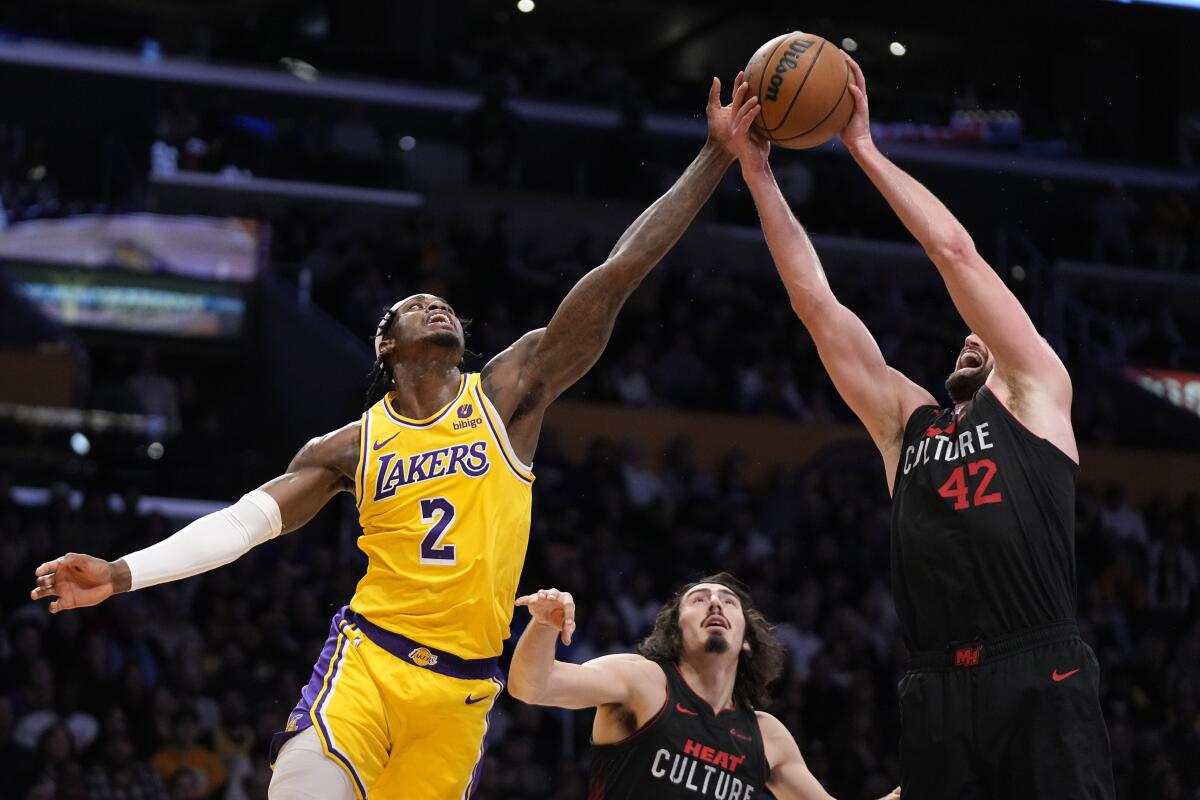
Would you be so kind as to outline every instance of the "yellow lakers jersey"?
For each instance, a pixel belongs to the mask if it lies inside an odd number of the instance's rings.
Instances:
[[[514,599],[528,543],[533,475],[529,466],[518,461],[499,415],[483,391],[479,373],[463,374],[456,398],[424,421],[404,418],[393,409],[391,393],[363,414],[356,491],[362,535],[358,544],[370,561],[349,606],[375,624],[465,659],[499,656],[508,634]]]

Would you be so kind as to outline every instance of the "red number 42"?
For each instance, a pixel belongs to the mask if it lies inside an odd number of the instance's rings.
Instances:
[[[948,480],[937,491],[943,497],[955,500],[954,510],[962,510],[970,507],[1002,502],[1001,492],[988,493],[988,488],[995,475],[997,469],[995,463],[989,459],[981,459],[964,466],[959,466],[951,474]],[[969,491],[964,473],[964,468],[966,475],[973,477],[982,472],[974,493],[973,502],[968,499]]]

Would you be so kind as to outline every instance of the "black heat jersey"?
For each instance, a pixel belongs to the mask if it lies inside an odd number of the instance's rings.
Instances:
[[[658,800],[743,800],[764,796],[769,770],[754,709],[741,705],[715,713],[708,703],[693,692],[674,664],[660,664],[667,678],[667,698],[659,713],[628,738],[613,744],[593,745],[588,800],[617,800],[654,798]]]
[[[1075,619],[1074,507],[1077,466],[1058,448],[1024,428],[985,385],[958,411],[927,406],[915,410],[906,425],[893,495],[891,554],[893,593],[909,650],[938,650],[952,643],[985,639],[1052,622]]]

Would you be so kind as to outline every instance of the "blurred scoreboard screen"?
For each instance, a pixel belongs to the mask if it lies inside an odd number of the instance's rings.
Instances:
[[[1179,407],[1200,415],[1200,373],[1133,366],[1129,366],[1125,368],[1126,376],[1148,391]]]
[[[3,262],[0,266],[13,282],[16,289],[48,316],[68,326],[77,328],[185,338],[232,339],[241,335],[246,311],[245,285],[180,277],[176,275],[150,274],[110,269],[94,269],[23,262]]]
[[[1200,0],[1111,0],[1119,3],[1129,5],[1151,5],[1168,6],[1189,9],[1200,10]]]

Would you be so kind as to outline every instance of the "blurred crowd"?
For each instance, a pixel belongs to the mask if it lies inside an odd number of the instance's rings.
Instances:
[[[616,106],[629,101],[672,111],[691,109],[711,74],[731,75],[761,43],[799,23],[778,7],[762,6],[731,12],[711,4],[647,4],[635,2],[532,11],[537,4],[522,3],[524,14],[509,4],[464,1],[450,10],[435,4],[369,4],[347,7],[331,3],[277,3],[204,18],[168,7],[153,15],[137,4],[117,3],[106,9],[73,8],[70,14],[56,12],[33,0],[12,0],[0,14],[0,28],[13,37],[44,37],[112,48],[152,63],[168,58],[255,65],[264,70],[288,69],[305,81],[328,75],[365,75],[444,88],[476,90],[489,82],[516,96]],[[943,21],[911,16],[891,24],[868,4],[807,19],[835,44],[845,44],[872,74],[889,76],[874,83],[873,105],[885,118],[926,138],[934,128],[957,129],[956,112],[966,111],[1017,122],[997,143],[1009,149],[1176,163],[1186,159],[1186,129],[1165,131],[1195,100],[1178,86],[1188,80],[1182,63],[1195,36],[1181,13],[1170,21],[1144,13],[1101,8],[1083,18],[1058,9],[986,9],[975,25],[946,27]],[[1130,37],[1155,43],[1154,59],[1121,45]],[[990,53],[990,57],[959,66],[966,51]],[[1124,110],[1153,106],[1161,96],[1171,101],[1138,116]],[[1003,37],[1009,28],[1028,31],[1018,42]],[[637,20],[637,25],[611,26],[612,20]],[[910,43],[903,62],[895,58],[906,51],[894,38]],[[1037,81],[1029,71],[1030,61],[1038,63]]]
[[[638,407],[670,407],[787,417],[810,422],[853,421],[831,385],[810,338],[791,310],[784,289],[771,267],[746,271],[685,244],[665,258],[624,307],[604,356],[570,395]],[[377,226],[356,226],[337,216],[295,210],[274,221],[275,256],[279,271],[311,286],[311,298],[355,332],[373,331],[384,307],[418,290],[442,293],[462,316],[473,319],[467,347],[489,359],[529,329],[544,325],[579,277],[605,259],[612,244],[584,234],[558,249],[513,233],[511,213],[499,210],[486,219],[437,218],[425,212],[399,216]],[[873,263],[870,254],[825,254],[825,268],[838,299],[858,314],[875,336],[887,361],[923,386],[938,394],[967,331],[932,265],[915,260],[903,265],[903,281],[880,280],[890,269]],[[1162,368],[1200,369],[1200,314],[1164,289],[1160,296],[1121,286],[1090,285],[1088,298],[1109,322],[1110,341],[1123,362]],[[1076,386],[1075,426],[1085,440],[1119,441],[1129,431],[1120,410],[1100,394],[1089,396],[1097,364],[1063,346]],[[1033,285],[1015,283],[1045,335],[1052,335],[1051,322],[1038,316]],[[468,366],[479,368],[481,359],[468,359]]]
[[[350,597],[363,568],[350,501],[322,515],[305,530],[262,547],[232,565],[193,579],[117,598],[97,608],[53,616],[27,598],[34,566],[68,549],[115,557],[171,533],[169,520],[119,511],[98,492],[86,492],[77,510],[69,510],[62,487],[45,507],[20,507],[0,480],[0,668],[7,690],[0,698],[0,759],[8,766],[5,795],[22,800],[265,799],[269,735],[284,723],[325,637],[332,612]],[[630,649],[647,633],[660,603],[684,580],[720,567],[743,578],[789,650],[787,667],[770,708],[795,734],[810,767],[832,794],[844,800],[879,797],[898,781],[895,688],[905,656],[887,583],[889,508],[876,455],[864,445],[839,448],[805,469],[781,471],[757,483],[747,480],[736,456],[711,471],[696,466],[686,439],[652,455],[627,442],[597,440],[577,463],[562,457],[554,432],[547,432],[537,458],[538,485],[531,544],[521,592],[554,585],[575,592],[580,630],[559,657],[576,661]],[[1200,648],[1200,496],[1131,505],[1120,488],[1084,485],[1079,488],[1077,507],[1079,624],[1103,666],[1102,701],[1111,736],[1119,798],[1195,800],[1200,794]],[[497,706],[479,799],[583,798],[591,714],[525,707],[506,697]],[[518,608],[513,631],[518,635],[528,616]]]
[[[100,210],[144,210],[146,173],[167,174],[182,170],[277,178],[373,188],[425,190],[432,186],[492,186],[522,191],[648,202],[679,173],[697,142],[647,130],[647,112],[655,107],[627,97],[614,106],[619,120],[616,128],[564,127],[525,118],[514,109],[512,92],[504,80],[480,78],[480,104],[469,111],[434,113],[361,103],[316,103],[289,98],[265,106],[258,95],[227,89],[187,87],[156,88],[104,125],[102,144],[82,146],[56,119],[0,119],[0,202],[7,222]],[[920,162],[907,164],[960,212],[980,200],[975,193],[984,185],[1001,194],[972,213],[972,232],[989,248],[996,233],[1011,228],[1023,231],[1046,256],[1200,275],[1200,191],[1167,184],[1122,181],[1097,167],[1077,178],[1015,174],[998,177],[991,162],[945,174]],[[888,240],[907,237],[846,157],[822,152],[801,157],[779,154],[776,170],[791,177],[784,188],[813,231]],[[724,222],[754,224],[753,206],[744,198],[723,203],[717,210]],[[877,135],[886,150],[891,124],[880,122]],[[696,92],[687,108],[697,114],[704,93]],[[120,97],[117,84],[102,91]],[[66,96],[70,102],[84,102],[85,96]]]
[[[322,645],[334,610],[349,599],[363,568],[351,502],[339,500],[308,527],[206,576],[115,599],[99,608],[55,616],[27,600],[35,565],[70,549],[113,557],[169,535],[177,522],[132,511],[143,492],[217,496],[251,486],[276,446],[259,443],[228,385],[230,373],[261,369],[246,346],[237,354],[171,343],[92,337],[82,407],[153,414],[166,420],[167,470],[108,469],[102,438],[86,471],[69,473],[83,497],[72,509],[66,484],[55,485],[47,505],[21,505],[0,469],[0,761],[7,769],[0,795],[18,800],[265,799],[269,736],[283,725]],[[697,112],[704,93],[692,81],[580,35],[519,38],[495,16],[445,49],[431,40],[398,50],[388,31],[413,31],[405,4],[343,5],[288,21],[254,17],[232,35],[198,23],[161,34],[165,51],[272,64],[285,52],[351,71],[477,90],[480,106],[456,113],[193,87],[89,78],[66,81],[32,69],[2,90],[8,111],[0,111],[0,228],[27,220],[156,209],[149,177],[190,170],[386,189],[611,200],[644,206],[674,180],[699,141],[648,131],[649,111]],[[633,442],[596,440],[582,461],[567,460],[550,430],[539,449],[533,535],[521,591],[554,585],[575,593],[581,614],[575,642],[559,656],[577,661],[634,647],[679,582],[719,568],[745,579],[788,648],[789,662],[771,708],[796,735],[811,770],[841,800],[879,797],[897,783],[895,688],[905,658],[888,585],[888,505],[877,455],[859,444],[836,448],[809,466],[750,482],[737,455],[712,471],[697,466],[686,439],[653,454]],[[1120,487],[1082,484],[1077,503],[1079,622],[1103,667],[1102,693],[1121,799],[1200,800],[1200,496],[1131,504]],[[1095,176],[1044,177],[973,165],[951,169],[930,160],[913,168],[958,213],[1048,334],[1064,320],[1045,318],[1046,262],[1068,258],[1167,274],[1163,283],[1084,281],[1072,289],[1122,360],[1143,366],[1199,370],[1200,192]],[[545,324],[566,292],[612,245],[583,230],[566,246],[516,233],[515,212],[409,211],[367,221],[360,209],[303,203],[274,211],[226,198],[199,200],[191,211],[258,218],[270,223],[272,270],[365,342],[386,306],[418,289],[443,294],[470,324],[467,367],[476,369],[527,330]],[[641,408],[678,408],[852,424],[772,270],[724,264],[685,240],[630,299],[603,358],[568,396]],[[835,293],[872,329],[888,362],[938,393],[966,331],[931,266],[923,279],[883,280],[870,247],[826,259]],[[1100,113],[1065,126],[1035,89],[963,89],[951,96],[940,81],[928,94],[881,86],[874,104],[883,140],[926,143],[953,116],[1016,107],[1029,135],[1066,144],[1050,154],[1139,159],[1141,141]],[[591,715],[526,707],[506,697],[497,705],[482,787],[482,800],[583,798]],[[909,241],[894,217],[844,155],[819,152],[774,161],[787,195],[808,229],[861,244]],[[1102,370],[1099,357],[1066,348],[1075,385],[1075,427],[1081,441],[1187,447],[1184,430],[1162,411],[1132,416]],[[131,20],[106,6],[93,26],[45,16],[44,4],[25,2],[0,13],[0,26],[161,54],[158,41],[130,36]],[[612,130],[531,121],[515,111],[514,97],[597,103],[619,114]],[[758,219],[737,179],[718,188],[706,221],[753,228]],[[211,469],[213,440],[241,447],[221,470]],[[1015,230],[1031,241],[1031,252],[999,252]],[[374,36],[339,51],[346,30]],[[1104,96],[1109,116],[1136,104]],[[997,145],[1013,153],[1028,143],[1009,138]]]

